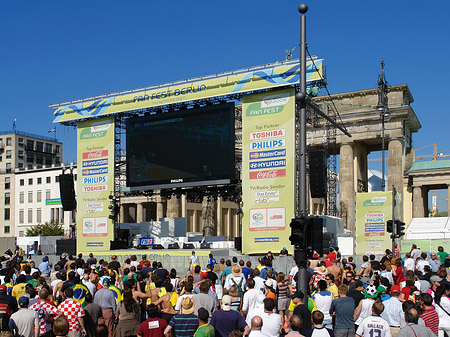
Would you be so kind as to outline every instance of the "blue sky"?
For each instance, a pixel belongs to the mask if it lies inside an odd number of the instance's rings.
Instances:
[[[285,51],[299,44],[299,14],[296,8],[300,2],[283,0],[279,1],[172,1],[168,2],[140,1],[100,1],[15,1],[5,2],[0,13],[0,79],[2,130],[12,129],[12,120],[16,117],[18,130],[45,135],[52,126],[52,111],[49,104],[226,71],[285,59]],[[413,144],[417,149],[437,142],[439,151],[450,155],[450,139],[448,135],[449,109],[446,101],[450,71],[448,59],[450,48],[448,41],[450,2],[440,1],[425,6],[424,2],[388,1],[316,1],[308,1],[309,9],[307,16],[307,37],[310,53],[325,59],[330,93],[336,93],[376,87],[381,58],[386,62],[386,77],[390,84],[407,83],[415,100],[412,106],[422,125],[422,129],[413,137]],[[75,133],[73,129],[58,126],[57,137],[65,143],[65,163],[75,158]],[[418,152],[427,155],[433,151],[431,146]],[[294,50],[294,58],[299,56],[299,47]]]

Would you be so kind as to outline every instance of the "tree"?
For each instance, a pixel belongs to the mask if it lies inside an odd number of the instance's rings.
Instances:
[[[443,211],[441,212],[437,212],[435,216],[436,217],[448,217],[448,213],[447,211]]]
[[[25,236],[29,237],[34,236],[62,236],[64,235],[64,231],[61,224],[57,221],[52,220],[52,221],[37,225],[27,229]]]

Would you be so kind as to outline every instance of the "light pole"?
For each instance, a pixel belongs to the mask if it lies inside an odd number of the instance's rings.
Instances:
[[[382,161],[382,178],[381,187],[382,191],[385,191],[385,184],[386,186],[385,179],[385,121],[389,121],[391,116],[390,111],[388,107],[388,95],[387,97],[388,89],[388,83],[386,80],[384,70],[384,61],[381,61],[381,74],[378,75],[378,103],[376,107],[375,107],[377,111],[380,115],[382,123]]]

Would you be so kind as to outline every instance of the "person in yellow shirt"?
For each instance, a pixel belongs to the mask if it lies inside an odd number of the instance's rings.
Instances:
[[[16,283],[18,283],[13,287],[11,295],[16,298],[17,301],[25,292],[26,290],[26,284],[27,286],[26,280],[26,276],[22,274],[16,279]]]
[[[334,282],[335,280],[334,275],[330,273],[326,275],[325,280],[326,281],[328,285],[327,290],[330,291],[334,299],[339,297],[338,288]]]

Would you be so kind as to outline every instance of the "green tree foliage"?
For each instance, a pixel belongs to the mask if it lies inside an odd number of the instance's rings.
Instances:
[[[448,213],[447,211],[444,211],[436,213],[435,217],[448,217]]]
[[[64,231],[61,224],[57,221],[52,220],[51,222],[46,222],[43,224],[39,224],[30,228],[26,230],[25,236],[29,237],[36,236],[60,236],[64,235]]]

